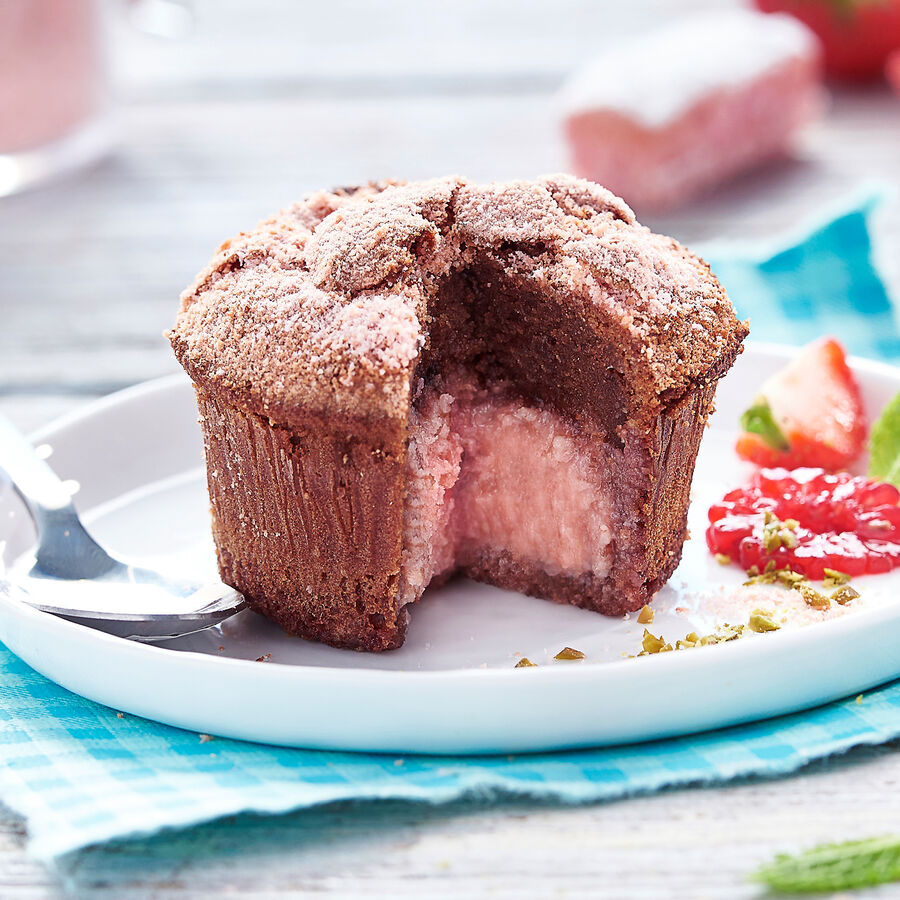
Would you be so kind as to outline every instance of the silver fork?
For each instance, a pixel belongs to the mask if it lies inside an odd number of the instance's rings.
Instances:
[[[222,622],[249,605],[241,594],[219,581],[205,583],[169,577],[151,569],[134,566],[113,558],[91,537],[79,518],[65,485],[9,421],[0,415],[0,474],[4,471],[30,511],[37,529],[38,540],[31,566],[19,566],[0,583],[0,596],[15,597],[38,609],[114,635],[146,642],[163,640],[192,633]],[[99,596],[107,602],[98,605]]]

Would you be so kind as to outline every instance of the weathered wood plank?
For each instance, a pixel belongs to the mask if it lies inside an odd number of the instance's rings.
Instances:
[[[380,95],[501,88],[513,90],[555,86],[571,67],[595,54],[598,48],[687,11],[740,5],[741,0],[650,0],[625,3],[590,0],[556,0],[551,4],[505,0],[460,0],[413,4],[406,0],[381,0],[377,4],[344,0],[315,4],[257,0],[251,6],[232,0],[192,0],[195,24],[177,39],[168,41],[139,34],[124,21],[117,23],[114,59],[123,91],[131,96],[194,95],[209,99],[278,93]]]

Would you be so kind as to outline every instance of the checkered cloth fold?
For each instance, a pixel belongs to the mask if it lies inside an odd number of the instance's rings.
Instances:
[[[874,261],[869,221],[882,199],[882,192],[873,187],[864,190],[823,219],[802,227],[794,238],[771,245],[745,246],[714,245],[698,248],[724,285],[741,315],[751,318],[751,340],[802,345],[824,335],[835,335],[853,355],[889,361],[900,359],[900,339],[896,308]]]
[[[867,694],[859,701],[849,699],[803,713],[715,732],[626,747],[507,757],[452,758],[394,757],[286,749],[205,737],[116,712],[72,694],[40,676],[0,645],[0,800],[26,817],[32,852],[47,860],[95,843],[189,825],[244,811],[278,813],[339,800],[405,799],[438,804],[464,796],[526,796],[570,804],[608,800],[672,786],[711,784],[742,776],[785,774],[809,762],[859,745],[880,743],[900,737],[900,681]],[[796,243],[771,253],[746,253],[710,248],[708,255],[743,314],[751,316],[755,338],[800,343],[826,332],[836,334],[857,354],[887,358],[900,357],[900,343],[889,298],[872,260],[867,218],[873,204],[869,198],[812,230]]]

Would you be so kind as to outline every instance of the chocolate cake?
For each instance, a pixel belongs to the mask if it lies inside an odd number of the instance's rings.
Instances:
[[[410,607],[426,587],[459,572],[484,582],[612,615],[639,609],[666,580],[680,560],[695,457],[718,380],[733,363],[747,330],[707,265],[675,241],[646,230],[618,197],[589,182],[558,174],[537,180],[477,185],[460,178],[381,184],[316,193],[225,244],[185,294],[170,341],[196,388],[205,445],[215,541],[222,578],[246,594],[255,608],[293,634],[343,647],[376,651],[403,643]]]

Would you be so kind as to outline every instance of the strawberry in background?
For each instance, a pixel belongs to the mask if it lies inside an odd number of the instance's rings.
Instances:
[[[892,52],[900,50],[900,0],[755,0],[756,7],[764,12],[787,12],[802,21],[817,34],[823,45],[825,65],[828,74],[838,78],[850,80],[866,80],[878,78],[886,72],[885,65]],[[894,55],[887,73],[896,87],[900,79],[900,57]]]
[[[891,55],[888,60],[886,68],[886,72],[888,79],[896,93],[900,94],[900,50],[896,50]]]

